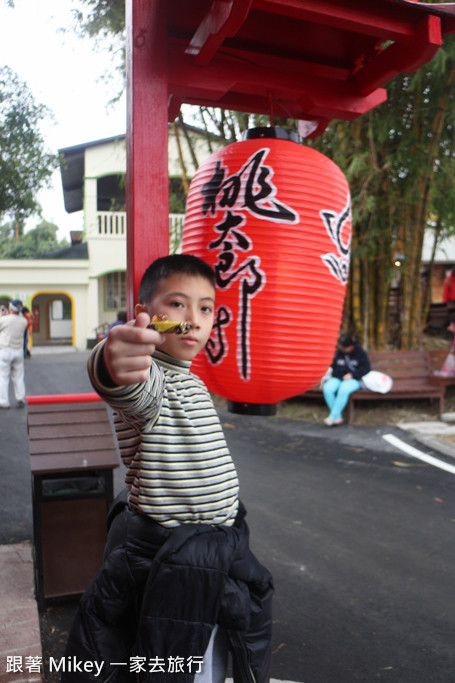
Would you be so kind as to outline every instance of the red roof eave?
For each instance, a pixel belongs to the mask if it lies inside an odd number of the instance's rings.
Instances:
[[[431,5],[410,0],[376,0],[373,4],[360,0],[320,0],[316,3],[312,0],[195,0],[189,12],[186,0],[169,0],[168,25],[169,77],[169,118],[174,118],[183,102],[261,113],[274,111],[275,115],[317,121],[334,118],[353,119],[384,101],[384,85],[400,73],[411,73],[430,61],[442,44],[445,35],[455,32],[455,3]]]

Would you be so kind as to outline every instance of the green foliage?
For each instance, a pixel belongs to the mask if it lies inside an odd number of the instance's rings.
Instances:
[[[110,52],[112,57],[110,71],[104,74],[103,79],[115,82],[117,91],[109,103],[112,104],[120,99],[125,85],[126,60],[125,39],[125,0],[78,0],[78,8],[73,10],[73,14],[75,22],[75,31],[79,37],[91,39],[95,47]],[[117,77],[120,73],[122,84],[119,88]]]
[[[196,109],[194,115],[196,122],[209,132],[211,132],[222,138],[226,144],[241,140],[242,132],[254,126],[268,125],[268,117],[227,110],[204,107],[200,107]]]
[[[175,193],[170,193],[169,198],[169,214],[185,214],[185,198],[180,192],[179,194]]]
[[[57,237],[58,226],[52,223],[42,220],[36,227],[28,231],[22,235],[17,234],[15,222],[10,222],[0,226],[0,259],[20,259],[37,258],[51,251],[70,246],[68,240],[63,240],[59,241]]]
[[[323,135],[310,144],[334,160],[346,174],[351,188],[353,211],[353,242],[351,278],[355,275],[360,295],[357,301],[358,311],[353,311],[348,298],[348,315],[357,333],[363,335],[363,342],[370,347],[382,347],[387,343],[415,349],[420,343],[421,300],[420,281],[422,244],[424,231],[433,224],[436,238],[455,233],[455,193],[453,180],[455,171],[455,42],[448,38],[431,63],[411,75],[401,74],[387,85],[388,97],[385,103],[353,122],[333,121]],[[387,313],[390,285],[398,286],[393,265],[395,252],[405,256],[399,283],[403,306],[399,325],[392,330],[390,318]]]
[[[87,7],[85,11],[78,9],[73,11],[80,35],[94,38],[111,36],[122,37],[125,29],[125,0],[81,0],[81,3]]]
[[[43,138],[39,128],[40,121],[50,113],[44,105],[37,104],[28,88],[8,66],[0,67],[0,216],[12,216],[18,221],[21,229],[25,218],[39,211],[39,206],[36,197],[40,189],[48,185],[53,171],[57,166],[57,157],[46,150]]]

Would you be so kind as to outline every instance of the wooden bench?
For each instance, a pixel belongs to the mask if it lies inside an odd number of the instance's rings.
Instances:
[[[32,482],[36,592],[39,609],[44,609],[49,599],[81,594],[101,565],[106,537],[106,522],[107,512],[113,498],[113,469],[119,466],[119,459],[106,405],[96,394],[75,394],[77,395],[28,396],[28,428]]]
[[[433,380],[429,352],[425,351],[392,351],[388,352],[373,352],[369,353],[371,368],[385,373],[393,378],[393,387],[387,394],[383,394],[362,389],[351,394],[347,407],[347,424],[352,424],[354,420],[354,411],[355,403],[362,401],[408,399],[428,399],[432,402],[436,399],[438,403],[438,411],[440,416],[444,411],[444,400],[445,388],[444,384]],[[322,390],[316,387],[301,395],[305,397],[322,398]]]

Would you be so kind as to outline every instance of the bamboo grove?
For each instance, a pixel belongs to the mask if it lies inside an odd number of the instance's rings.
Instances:
[[[353,210],[353,233],[350,276],[345,306],[345,325],[369,350],[393,347],[409,350],[420,347],[429,300],[423,298],[421,256],[425,230],[432,230],[436,240],[455,231],[455,194],[452,186],[455,175],[454,146],[455,86],[455,43],[452,38],[438,53],[431,63],[414,74],[397,77],[388,87],[388,99],[383,105],[353,122],[334,121],[325,133],[313,145],[336,162],[345,172],[351,187]]]

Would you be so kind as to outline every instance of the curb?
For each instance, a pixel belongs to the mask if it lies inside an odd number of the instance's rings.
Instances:
[[[425,446],[434,450],[447,457],[455,458],[455,448],[452,446],[437,438],[438,436],[424,435],[417,433],[413,433],[413,437],[420,443]]]

